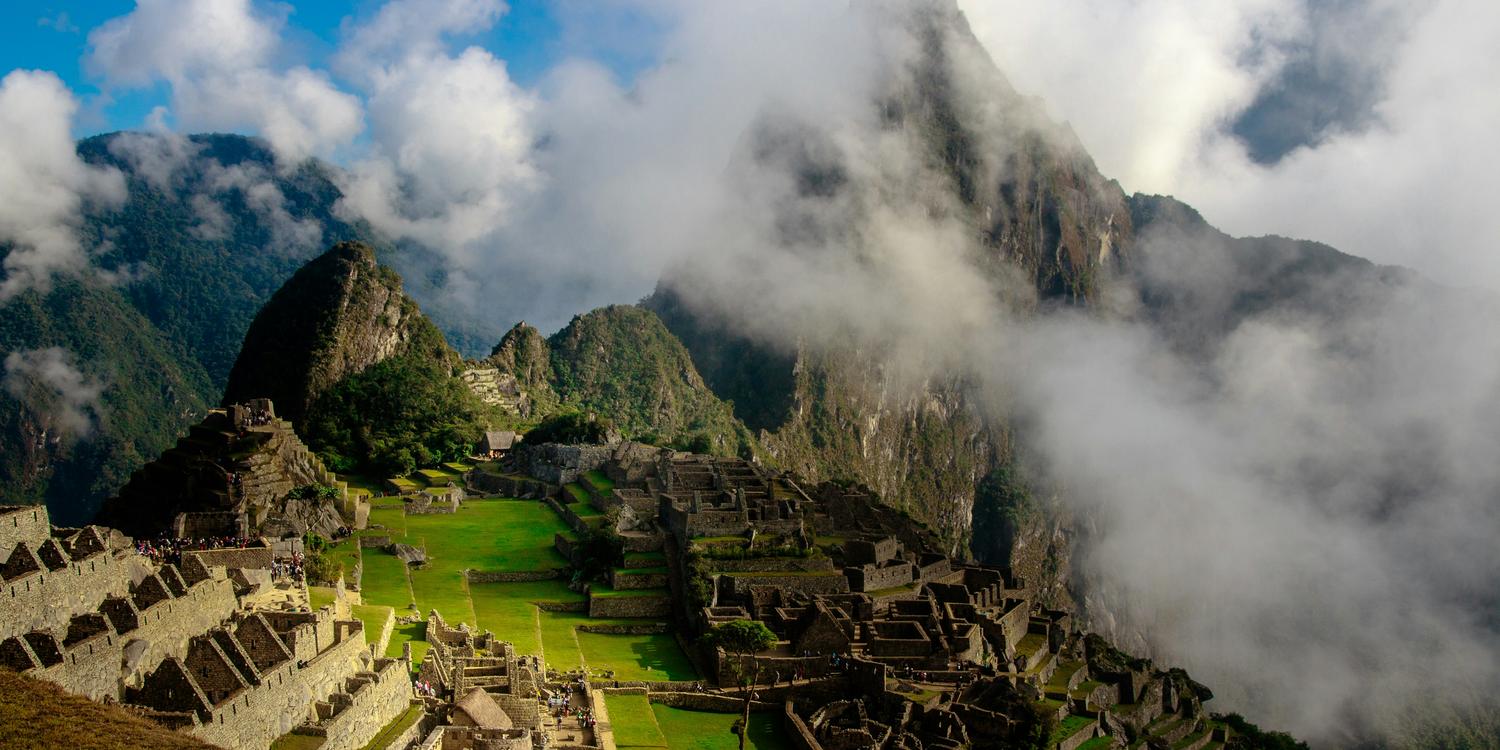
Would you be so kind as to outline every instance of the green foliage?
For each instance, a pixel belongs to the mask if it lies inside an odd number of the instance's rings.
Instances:
[[[143,462],[171,446],[177,435],[214,397],[209,376],[123,298],[115,287],[63,280],[46,295],[27,290],[0,306],[0,362],[12,353],[56,347],[65,351],[66,360],[101,391],[98,401],[84,407],[90,425],[86,434],[59,433],[55,418],[60,405],[53,388],[40,384],[15,394],[0,388],[0,495],[7,502],[46,502],[57,524],[75,525],[90,522],[105,498],[116,491]]]
[[[470,453],[485,429],[488,409],[462,382],[432,360],[413,354],[388,359],[340,382],[315,401],[304,432],[310,446],[335,470],[353,468],[359,471],[401,477],[418,468],[461,459]]]
[[[703,637],[703,642],[711,647],[718,647],[735,656],[743,656],[757,653],[773,647],[777,642],[776,636],[763,622],[756,620],[735,620],[714,626]]]
[[[604,444],[613,428],[613,423],[607,418],[591,413],[586,414],[570,410],[548,417],[525,435],[526,442],[534,444],[549,443],[584,444]]]
[[[1308,745],[1283,732],[1268,732],[1248,721],[1238,714],[1228,714],[1215,717],[1226,724],[1233,730],[1231,738],[1227,746],[1234,750],[1308,750]]]
[[[332,545],[322,536],[309,531],[303,537],[304,553],[303,571],[308,583],[315,585],[332,585],[342,578],[344,572],[342,564],[335,555],[331,553]]]
[[[733,416],[730,406],[716,397],[703,382],[685,348],[651,311],[635,306],[616,306],[602,308],[574,318],[569,325],[549,339],[554,389],[571,408],[610,415],[625,438],[644,436],[655,442],[665,441],[675,446],[718,455],[750,455],[755,444],[748,430]]]
[[[984,563],[1008,564],[1013,542],[1022,526],[1038,512],[1037,504],[1025,479],[1013,464],[1004,464],[997,467],[984,477],[976,490],[973,513],[973,530],[971,548],[976,558]]]
[[[295,487],[287,496],[289,499],[304,500],[330,501],[338,499],[339,493],[337,488],[328,485],[316,484],[308,484]]]

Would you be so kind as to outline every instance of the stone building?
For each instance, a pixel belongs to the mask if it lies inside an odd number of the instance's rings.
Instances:
[[[264,578],[264,570],[248,571],[204,563],[215,558],[185,553],[181,565],[155,565],[136,552],[130,539],[106,528],[52,529],[42,507],[0,507],[0,545],[7,561],[3,571],[8,602],[0,611],[0,665],[38,677],[95,700],[120,704],[145,717],[227,748],[267,748],[282,735],[293,733],[323,738],[324,750],[344,750],[361,747],[412,703],[409,661],[374,657],[358,620],[339,618],[333,605],[309,612],[254,609],[239,597],[255,590],[247,581]],[[222,556],[224,560],[253,565],[265,555]]]

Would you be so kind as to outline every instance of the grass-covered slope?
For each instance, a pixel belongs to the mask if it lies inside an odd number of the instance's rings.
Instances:
[[[117,707],[107,706],[67,692],[59,686],[0,668],[0,746],[12,750],[116,750],[123,747],[138,750],[211,750],[214,746],[132,715]]]

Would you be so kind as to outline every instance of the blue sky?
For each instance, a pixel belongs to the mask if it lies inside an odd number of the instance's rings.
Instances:
[[[167,103],[170,91],[164,83],[148,89],[105,92],[84,67],[89,32],[110,19],[130,13],[135,0],[84,0],[76,2],[17,2],[0,4],[0,71],[39,69],[55,72],[80,98],[84,106],[74,126],[78,137],[116,130],[138,129],[155,106]],[[512,79],[523,86],[532,86],[556,63],[569,56],[586,56],[602,62],[627,79],[652,62],[649,46],[654,33],[651,20],[622,10],[611,13],[609,26],[622,27],[642,45],[619,44],[619,35],[601,36],[599,30],[568,21],[590,12],[584,5],[566,0],[511,0],[509,10],[493,29],[460,41],[484,47],[507,62]],[[365,19],[380,8],[381,0],[321,0],[290,3],[256,3],[260,8],[289,10],[285,32],[294,61],[319,69],[338,44],[344,21]]]

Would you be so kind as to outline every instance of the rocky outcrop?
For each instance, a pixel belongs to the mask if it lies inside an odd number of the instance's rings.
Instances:
[[[416,304],[403,293],[400,276],[377,263],[372,248],[360,243],[346,242],[337,245],[299,270],[268,302],[251,325],[226,387],[223,404],[237,403],[256,398],[271,398],[289,421],[300,423],[317,397],[342,380],[386,359],[412,352],[455,363],[457,359],[434,326],[421,313]]]
[[[277,418],[272,406],[264,400],[213,411],[172,448],[134,474],[118,495],[108,500],[99,518],[131,534],[150,536],[169,530],[177,537],[232,534],[297,535],[312,531],[331,537],[339,527],[353,524],[339,509],[347,503],[347,487],[310,452],[287,421]],[[300,496],[294,490],[311,485],[332,488],[332,496]]]

